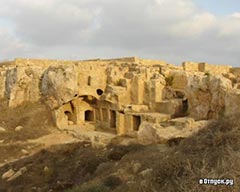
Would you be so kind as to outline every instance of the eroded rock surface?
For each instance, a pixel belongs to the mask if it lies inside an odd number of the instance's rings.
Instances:
[[[8,101],[9,107],[15,107],[21,105],[26,102],[31,102],[42,101],[48,106],[52,113],[52,117],[57,127],[62,130],[86,129],[89,131],[96,131],[110,132],[111,134],[126,135],[137,138],[144,143],[159,142],[176,137],[186,137],[197,131],[200,127],[205,125],[201,120],[210,120],[240,112],[239,108],[240,100],[240,69],[229,66],[212,65],[207,63],[184,62],[182,66],[177,66],[161,61],[140,59],[135,57],[105,60],[69,61],[26,59],[19,59],[0,64],[0,98]]]

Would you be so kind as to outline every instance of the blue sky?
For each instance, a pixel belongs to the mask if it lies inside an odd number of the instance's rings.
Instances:
[[[63,0],[0,0],[0,60],[10,60],[17,57],[38,58],[61,59],[75,59],[77,60],[95,58],[108,58],[134,56],[145,58],[165,60],[170,63],[176,64],[180,64],[184,61],[206,62],[214,64],[227,64],[240,67],[240,0],[210,0],[206,1],[202,0],[130,0]]]
[[[202,8],[217,15],[222,16],[230,14],[235,12],[239,12],[240,10],[240,0],[193,0],[196,4],[197,5]]]
[[[0,26],[4,26],[2,27],[7,26],[9,25],[9,24],[6,19],[0,18]]]

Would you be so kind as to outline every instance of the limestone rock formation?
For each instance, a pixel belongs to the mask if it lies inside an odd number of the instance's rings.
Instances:
[[[31,102],[42,101],[48,106],[52,113],[52,117],[57,127],[62,130],[67,130],[86,129],[95,133],[102,131],[117,135],[129,135],[137,138],[144,143],[155,142],[159,142],[176,137],[186,137],[205,125],[200,120],[210,120],[234,113],[239,112],[240,98],[240,69],[225,65],[214,65],[206,63],[184,62],[182,66],[176,66],[162,61],[141,59],[134,57],[126,58],[103,60],[68,61],[52,60],[26,59],[18,59],[0,64],[0,98],[8,101],[9,107],[15,107],[21,105],[25,102]]]
[[[163,143],[174,138],[184,138],[189,136],[196,132],[200,129],[204,127],[208,124],[208,121],[197,121],[195,122],[193,118],[189,118],[183,117],[185,118],[180,118],[172,119],[167,122],[160,124],[156,123],[142,122],[139,129],[137,133],[137,138],[139,142],[139,143],[146,144],[159,143]]]
[[[190,75],[188,78],[188,84],[185,90],[186,92],[186,97],[188,98],[189,106],[189,110],[190,116],[195,118],[196,119],[208,119],[217,118],[220,114],[224,113],[225,107],[225,98],[228,93],[232,88],[232,84],[230,80],[226,78],[221,75]]]
[[[27,67],[19,67],[11,68],[6,71],[5,84],[5,96],[8,98],[10,107],[15,107],[22,104],[24,102],[29,101],[31,102],[38,101],[40,98],[39,84],[41,77],[41,73],[42,69],[36,66],[37,67],[31,67],[25,66]]]
[[[240,89],[231,89],[233,90],[229,90],[227,95],[226,96],[224,102],[225,100],[225,115],[227,116],[231,116],[233,114],[240,114]]]
[[[51,66],[44,72],[41,83],[41,92],[47,103],[52,109],[57,108],[58,108],[64,104],[72,100],[76,97],[78,96],[78,80],[77,71],[74,65],[70,65],[66,66],[61,65],[59,66]]]

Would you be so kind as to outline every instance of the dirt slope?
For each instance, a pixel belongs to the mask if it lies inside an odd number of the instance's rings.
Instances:
[[[30,192],[34,191],[41,192],[55,191],[68,192],[143,192],[168,191],[172,192],[183,191],[197,192],[204,191],[217,192],[230,191],[237,192],[240,188],[240,167],[239,163],[240,155],[240,120],[238,120],[239,115],[214,122],[207,127],[191,137],[180,141],[166,144],[150,145],[146,146],[138,145],[120,146],[112,144],[105,148],[92,148],[91,143],[86,142],[76,143],[75,139],[58,132],[52,126],[49,114],[41,104],[35,104],[23,108],[15,109],[15,111],[5,111],[6,119],[1,113],[0,120],[5,121],[0,125],[6,127],[7,132],[0,135],[4,142],[0,145],[1,161],[12,156],[16,158],[21,157],[18,161],[5,163],[0,169],[0,176],[12,169],[15,174],[21,170],[25,170],[19,176],[11,180],[0,178],[0,192]],[[200,178],[223,178],[234,179],[234,186],[215,185],[201,185],[198,183]],[[18,132],[14,131],[14,127],[21,124],[24,128]],[[22,153],[22,149],[28,150],[30,154],[17,154]],[[17,118],[12,118],[14,114]],[[47,143],[50,145],[43,145]]]

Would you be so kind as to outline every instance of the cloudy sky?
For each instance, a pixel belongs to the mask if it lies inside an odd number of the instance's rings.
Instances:
[[[72,59],[76,60],[94,58],[107,58],[131,56],[137,56],[143,58],[148,58],[165,60],[171,63],[179,64],[183,61],[198,61],[219,64],[228,64],[240,67],[240,0],[234,0],[118,0],[0,0],[0,60],[7,60],[19,57],[63,59]]]

